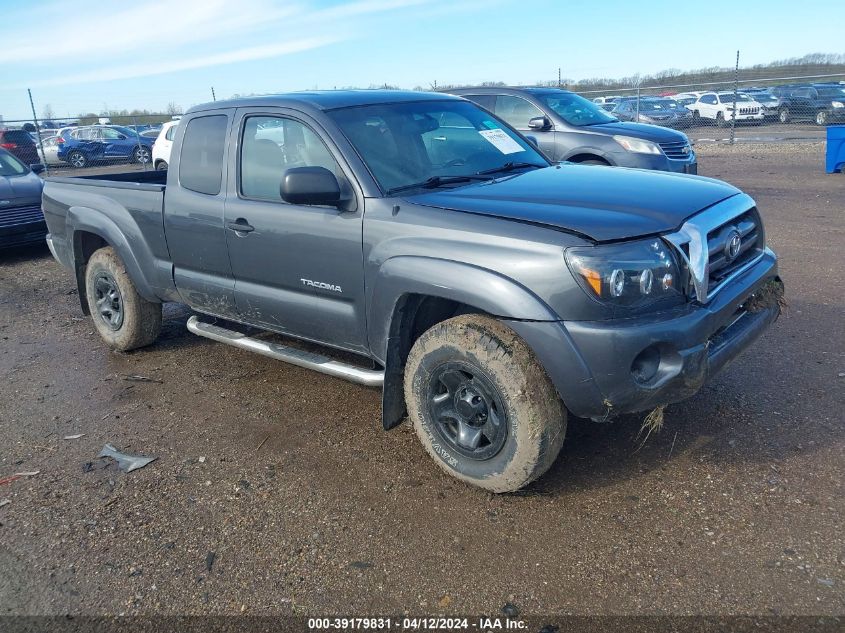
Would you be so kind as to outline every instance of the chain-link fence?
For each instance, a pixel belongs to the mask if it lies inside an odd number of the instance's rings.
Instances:
[[[845,124],[845,63],[828,63],[799,68],[776,66],[741,70],[738,63],[735,69],[718,69],[641,78],[637,76],[618,80],[590,80],[575,82],[562,79],[536,82],[537,86],[565,88],[578,94],[619,120],[650,124],[683,130],[693,142],[766,142],[823,141],[827,125]],[[87,174],[109,171],[166,169],[178,109],[172,103],[168,113],[151,113],[146,111],[89,113],[75,117],[53,117],[51,107],[46,106],[42,117],[0,121],[0,145],[29,164],[43,162],[48,173]],[[446,92],[459,86],[439,86],[435,83],[431,87]],[[486,87],[505,86],[499,82],[489,82]],[[33,113],[38,112],[36,99],[32,104]]]
[[[151,114],[135,115],[93,114],[70,118],[5,120],[0,128],[2,137],[1,147],[14,154],[27,164],[43,163],[47,173],[91,174],[106,171],[166,169],[169,159],[169,133],[180,116],[168,114]],[[162,140],[156,144],[161,134]]]

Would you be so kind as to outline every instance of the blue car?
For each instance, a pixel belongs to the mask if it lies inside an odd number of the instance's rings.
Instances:
[[[127,162],[150,163],[154,139],[142,136],[133,130],[120,126],[85,126],[73,130],[66,134],[62,134],[57,140],[57,158],[76,168],[83,168],[96,163]]]

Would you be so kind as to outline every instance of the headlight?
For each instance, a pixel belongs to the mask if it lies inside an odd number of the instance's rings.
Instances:
[[[608,306],[637,309],[658,303],[667,304],[681,303],[684,298],[679,269],[670,247],[660,239],[650,239],[631,243],[569,248],[566,252],[566,261],[579,284],[591,297]]]
[[[628,151],[637,153],[652,154],[660,155],[662,152],[657,144],[648,141],[632,137],[622,136],[613,136],[613,139]]]
[[[840,108],[845,107],[845,104],[839,101],[833,101],[832,103],[832,107],[836,108]]]

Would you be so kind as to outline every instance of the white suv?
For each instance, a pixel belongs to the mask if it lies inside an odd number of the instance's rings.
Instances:
[[[699,95],[696,101],[685,106],[693,112],[695,119],[706,119],[711,120],[721,127],[727,125],[734,116],[734,106],[736,109],[735,117],[737,122],[744,121],[763,121],[765,109],[762,105],[743,93],[738,93],[735,98],[734,92],[706,92]]]
[[[171,150],[178,120],[165,122],[160,131],[153,146],[152,159],[155,169],[160,170],[167,170],[169,165]]]

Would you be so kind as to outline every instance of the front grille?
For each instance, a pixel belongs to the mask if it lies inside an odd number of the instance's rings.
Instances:
[[[739,114],[744,115],[755,115],[759,113],[759,107],[740,107],[739,110]]]
[[[738,269],[761,254],[765,246],[765,241],[759,215],[755,208],[746,212],[711,231],[707,233],[709,270],[708,285],[711,292],[725,279]],[[732,255],[729,246],[731,241],[737,235],[739,239],[739,247],[737,252]]]
[[[0,228],[4,228],[18,226],[45,221],[40,207],[37,205],[23,207],[7,208],[0,207]]]
[[[660,148],[667,157],[673,159],[685,159],[689,157],[691,150],[689,143],[686,141],[674,141],[672,142],[667,142],[659,143]]]

